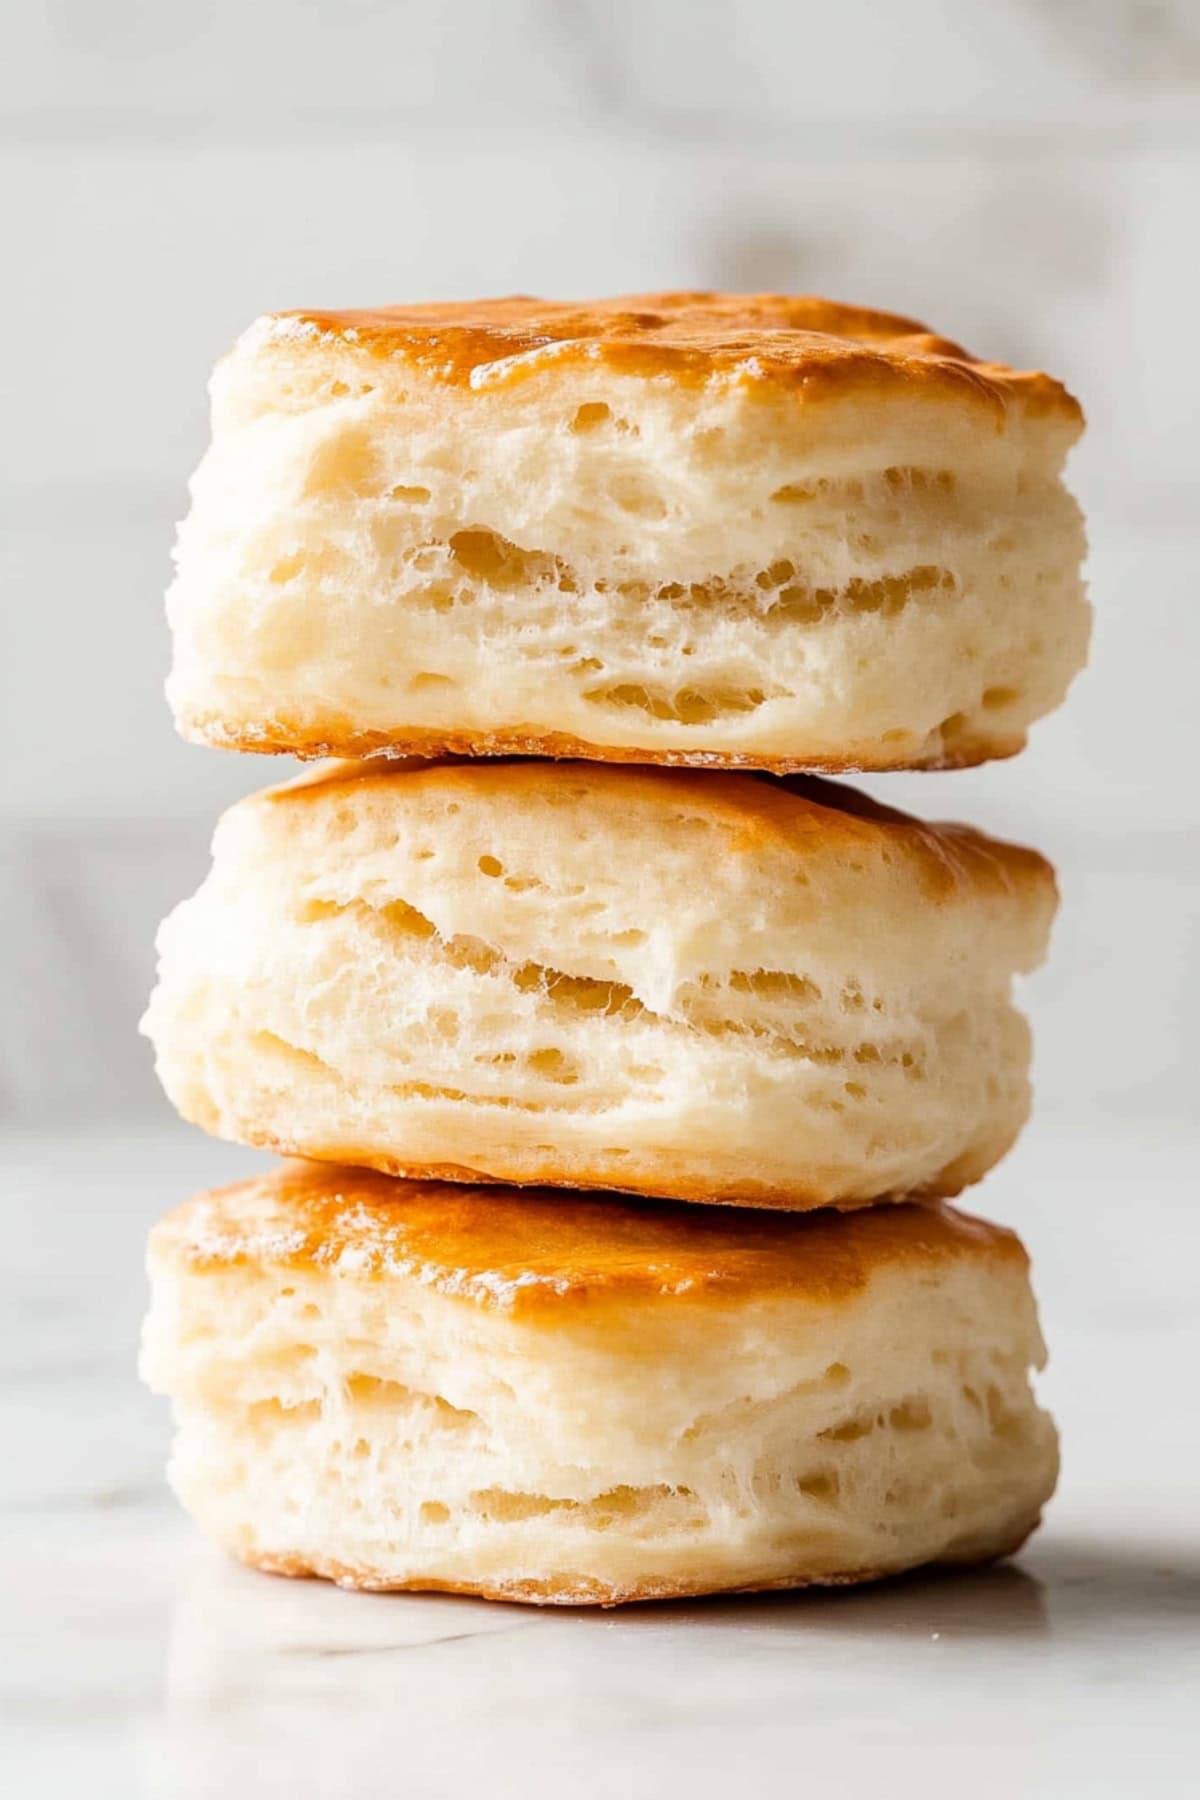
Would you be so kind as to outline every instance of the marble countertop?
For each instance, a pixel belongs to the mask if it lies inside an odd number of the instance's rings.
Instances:
[[[1200,1362],[1196,1140],[1069,1135],[1038,1126],[973,1204],[1020,1228],[1030,1244],[1053,1362],[1043,1388],[1064,1432],[1064,1480],[1044,1527],[1018,1562],[965,1577],[916,1578],[854,1593],[735,1599],[597,1613],[542,1612],[445,1597],[366,1597],[247,1573],[201,1544],[162,1487],[166,1410],[138,1388],[132,1368],[143,1293],[140,1243],[153,1216],[195,1186],[243,1173],[259,1160],[180,1131],[150,1138],[0,1139],[5,1264],[0,1280],[0,1392],[5,1403],[0,1485],[0,1782],[16,1800],[289,1796],[289,1800],[498,1795],[763,1795],[956,1797],[1190,1795],[1200,1790],[1200,1431],[1194,1394]]]

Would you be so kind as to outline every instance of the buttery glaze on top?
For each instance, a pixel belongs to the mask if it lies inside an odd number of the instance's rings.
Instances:
[[[616,1196],[579,1197],[560,1190],[456,1185],[394,1179],[359,1169],[289,1161],[267,1177],[200,1194],[168,1215],[152,1233],[151,1251],[199,1271],[249,1263],[268,1268],[312,1268],[359,1278],[404,1277],[477,1304],[524,1314],[579,1301],[689,1299],[692,1303],[780,1295],[823,1301],[853,1298],[882,1265],[902,1262],[935,1268],[962,1256],[1028,1261],[1016,1234],[941,1204],[892,1204],[849,1213],[790,1213],[704,1208],[665,1202],[632,1203]]]
[[[685,807],[727,829],[733,853],[752,853],[771,837],[800,853],[827,853],[834,848],[887,849],[919,862],[930,901],[943,903],[984,890],[1014,892],[1040,886],[1057,891],[1053,866],[1035,850],[993,838],[968,825],[949,822],[928,823],[881,804],[844,783],[808,776],[777,777],[759,772],[704,771],[520,758],[446,758],[410,758],[370,764],[340,759],[318,764],[290,782],[254,794],[238,805],[282,807],[320,803],[334,789],[339,804],[349,797],[407,800],[438,796],[501,808],[550,793],[585,809],[614,808],[632,837],[637,827],[629,809],[634,802],[666,808],[673,816]]]
[[[370,309],[302,310],[270,315],[249,333],[251,342],[294,342],[299,338],[333,339],[378,357],[397,360],[446,385],[476,387],[503,384],[551,367],[599,365],[630,374],[699,384],[716,376],[803,390],[806,400],[849,388],[915,384],[1004,407],[1016,400],[1028,411],[1054,412],[1081,424],[1080,406],[1059,382],[1039,371],[1019,371],[974,357],[959,345],[902,316],[845,305],[816,296],[682,292],[625,296],[580,302],[557,302],[527,296]]]

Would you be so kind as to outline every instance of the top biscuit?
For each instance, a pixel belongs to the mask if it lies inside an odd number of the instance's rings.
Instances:
[[[807,297],[677,294],[571,304],[526,299],[267,316],[246,333],[214,377],[213,444],[195,479],[169,606],[176,641],[170,696],[185,735],[241,748],[338,755],[517,752],[792,770],[945,766],[1013,753],[1033,720],[1057,704],[1085,655],[1089,619],[1080,581],[1082,527],[1059,470],[1083,423],[1077,402],[1052,378],[980,360],[911,320]]]

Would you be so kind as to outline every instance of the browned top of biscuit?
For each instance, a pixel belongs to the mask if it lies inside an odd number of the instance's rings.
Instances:
[[[754,854],[772,842],[802,855],[854,856],[857,849],[911,860],[919,870],[931,901],[941,903],[996,890],[1054,897],[1054,868],[1037,851],[988,836],[972,827],[954,822],[927,823],[877,802],[848,785],[811,776],[776,777],[764,774],[502,757],[483,759],[444,757],[369,763],[334,761],[315,766],[292,781],[261,792],[241,804],[286,807],[344,803],[349,796],[373,806],[465,803],[504,810],[547,795],[560,805],[611,823],[615,835],[627,831],[632,849],[661,807],[665,816],[686,812],[725,827],[731,854]]]
[[[847,1214],[766,1212],[644,1202],[540,1188],[461,1186],[431,1181],[406,1181],[335,1165],[287,1162],[266,1177],[203,1193],[168,1214],[151,1235],[152,1254],[182,1263],[195,1272],[247,1265],[268,1269],[313,1269],[362,1280],[403,1277],[482,1306],[530,1317],[579,1302],[678,1300],[718,1302],[782,1296],[827,1303],[853,1298],[881,1266],[895,1264],[938,1266],[966,1256],[1027,1261],[1016,1234],[940,1204],[882,1206]]]
[[[352,310],[302,310],[272,315],[258,325],[257,342],[335,341],[408,366],[450,386],[481,388],[511,382],[545,370],[589,366],[690,384],[731,378],[756,386],[802,390],[805,401],[854,390],[917,385],[928,391],[1055,414],[1081,425],[1079,403],[1051,376],[978,359],[960,346],[906,317],[842,304],[816,296],[684,292],[645,294],[575,302],[551,301],[528,296]]]

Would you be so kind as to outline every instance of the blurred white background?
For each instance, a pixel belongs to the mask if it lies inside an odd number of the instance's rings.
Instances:
[[[912,312],[980,352],[1059,373],[1085,401],[1091,429],[1072,471],[1090,517],[1096,628],[1092,669],[1021,760],[965,775],[885,779],[886,797],[933,815],[957,814],[1035,842],[1061,865],[1065,900],[1051,964],[1030,986],[1044,1117],[1167,1126],[1191,1115],[1200,981],[1196,564],[1200,387],[1194,321],[1200,216],[1200,8],[1190,0],[913,0],[891,7],[874,0],[457,0],[454,4],[263,0],[45,0],[8,12],[0,84],[0,164],[10,260],[4,295],[5,430],[0,456],[5,622],[0,887],[5,1003],[0,1014],[0,1114],[38,1129],[167,1123],[135,1023],[150,981],[156,920],[201,877],[214,813],[234,795],[288,773],[284,764],[190,748],[175,740],[161,695],[168,650],[161,606],[173,526],[207,434],[205,380],[216,355],[263,309],[529,292],[565,297],[670,286],[796,289]]]

